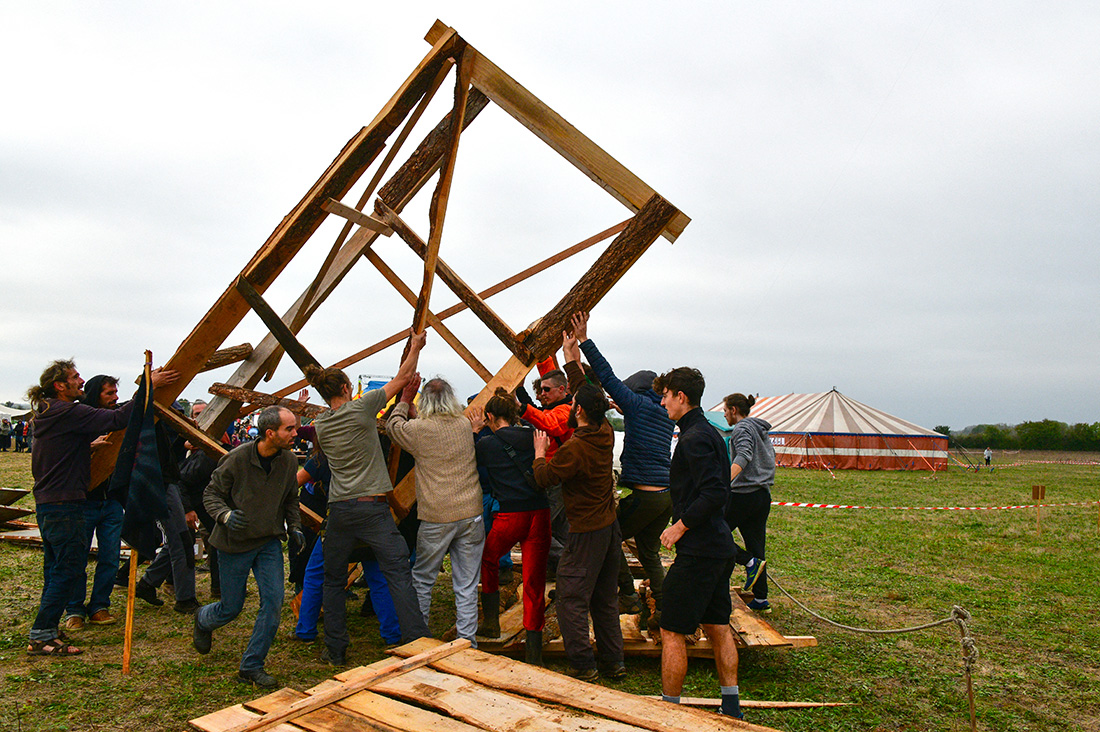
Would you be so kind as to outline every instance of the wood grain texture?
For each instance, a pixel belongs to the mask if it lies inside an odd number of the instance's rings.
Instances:
[[[253,348],[251,344],[245,343],[240,345],[218,350],[211,356],[200,370],[200,373],[218,368],[245,360],[251,355]]]
[[[303,371],[309,366],[316,366],[320,368],[320,364],[298,340],[290,328],[277,314],[256,290],[243,274],[237,281],[237,289],[298,367]]]
[[[532,328],[519,335],[519,339],[527,348],[536,362],[551,355],[560,344],[562,331],[566,328],[572,315],[579,311],[590,311],[650,246],[677,212],[676,208],[658,195],[654,195],[566,295]]]
[[[311,419],[324,412],[327,408],[295,400],[280,398],[273,395],[222,383],[214,383],[209,388],[209,393],[225,397],[240,403],[247,402],[261,408],[278,405],[285,408],[293,413],[302,417]]]

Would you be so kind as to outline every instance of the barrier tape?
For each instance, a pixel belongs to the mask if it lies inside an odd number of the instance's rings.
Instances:
[[[918,511],[972,511],[995,510],[1028,509],[1048,507],[1092,506],[1100,504],[1100,501],[1093,501],[1047,504],[963,507],[957,506],[920,507],[914,506],[869,506],[798,502],[782,502],[772,501],[771,506],[804,508],[889,510]]]
[[[1100,466],[1100,462],[1072,461],[1042,461],[1037,460],[1033,461],[1024,461],[1012,463],[1008,463],[994,464],[987,466],[983,464],[975,464],[974,468],[983,468],[987,469],[994,468],[998,469],[1034,465],[1060,465],[1083,466],[1092,466],[1090,467]]]

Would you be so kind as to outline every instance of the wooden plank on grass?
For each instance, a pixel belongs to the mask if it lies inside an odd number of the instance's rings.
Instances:
[[[741,708],[770,709],[799,709],[848,706],[852,703],[842,702],[821,702],[749,700],[742,697],[739,701]],[[680,703],[683,705],[714,709],[720,707],[722,699],[716,698],[681,697]],[[660,700],[662,696],[647,696],[646,698]]]
[[[747,646],[751,647],[756,646],[780,647],[793,645],[784,636],[750,610],[736,591],[731,591],[732,610],[730,622],[731,627],[735,634],[741,636]]]
[[[337,702],[394,676],[400,675],[436,660],[440,660],[469,648],[469,640],[459,639],[449,643],[438,644],[406,657],[403,662],[383,668],[373,669],[322,693],[300,700],[280,710],[267,713],[260,718],[229,729],[224,732],[263,732],[327,705]]]
[[[201,732],[222,732],[257,719],[261,716],[245,709],[243,705],[239,704],[222,709],[189,721],[190,725]],[[301,732],[301,728],[288,724],[283,724],[273,728],[275,732]]]
[[[31,493],[31,490],[16,488],[0,488],[0,505],[12,505],[17,501]]]
[[[376,692],[428,707],[491,732],[513,732],[521,729],[528,732],[639,732],[639,727],[545,705],[532,699],[518,697],[461,677],[424,668],[420,668],[387,680],[374,687]],[[538,690],[530,689],[528,695],[537,694]]]
[[[463,652],[430,664],[433,669],[462,677],[493,688],[525,696],[536,694],[540,700],[564,705],[601,715],[610,719],[658,732],[707,732],[730,729],[732,723],[711,713],[647,699],[622,691],[582,682],[552,671],[473,649],[468,649]],[[404,656],[422,652],[440,643],[432,639],[420,639],[393,650],[394,655]],[[739,729],[766,730],[770,728],[740,723]]]
[[[479,728],[458,720],[369,691],[362,691],[337,703],[337,707],[356,715],[360,719],[369,720],[379,729],[391,729],[406,732],[481,732]],[[328,680],[306,691],[310,693],[321,693],[338,684],[336,680]]]
[[[33,509],[10,506],[0,506],[0,523],[3,523],[23,518],[34,514],[36,512]]]

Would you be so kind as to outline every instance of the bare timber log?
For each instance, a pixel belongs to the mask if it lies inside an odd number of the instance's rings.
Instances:
[[[235,363],[246,360],[252,354],[253,348],[248,342],[240,345],[227,348],[216,351],[207,361],[204,366],[200,369],[200,373],[212,370]]]
[[[277,397],[273,395],[255,391],[222,383],[214,383],[209,388],[209,393],[242,403],[247,402],[257,409],[275,405],[284,407],[298,416],[311,419],[324,412],[326,408],[304,402]]]

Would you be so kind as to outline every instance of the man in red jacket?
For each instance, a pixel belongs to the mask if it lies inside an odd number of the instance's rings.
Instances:
[[[536,396],[543,408],[535,408],[522,386],[516,393],[526,405],[520,418],[546,433],[549,439],[545,457],[552,458],[559,447],[573,435],[573,428],[569,423],[573,406],[566,375],[555,367],[552,358],[538,364],[541,375],[533,384],[536,391]],[[558,564],[570,530],[569,521],[565,510],[560,483],[547,487],[547,495],[550,507],[551,527],[551,543],[548,555],[547,579],[554,581]]]

